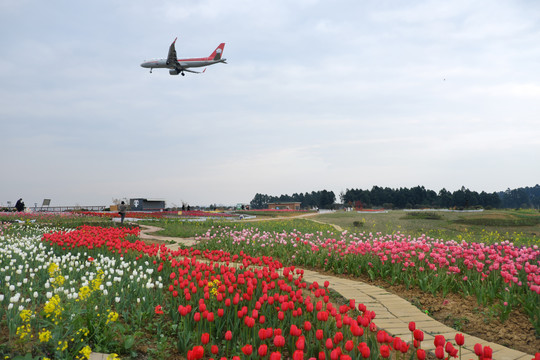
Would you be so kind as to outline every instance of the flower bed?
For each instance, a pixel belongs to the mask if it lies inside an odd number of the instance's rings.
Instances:
[[[435,294],[453,292],[475,296],[479,304],[493,304],[503,322],[514,307],[522,308],[529,317],[538,334],[540,334],[540,313],[537,308],[540,301],[540,251],[537,245],[518,247],[507,241],[499,244],[487,245],[480,243],[445,241],[424,236],[413,238],[397,233],[392,235],[372,234],[351,234],[344,232],[336,236],[332,233],[262,232],[252,228],[238,231],[225,227],[211,229],[198,239],[209,240],[206,245],[210,248],[221,248],[233,252],[242,249],[253,254],[257,253],[282,259],[289,259],[293,264],[320,268],[340,274],[368,274],[372,279],[379,278],[387,279],[391,283],[401,283],[411,286],[417,286],[423,291]]]
[[[168,217],[180,217],[178,218],[187,217],[233,217],[234,215],[229,214],[225,213],[213,212],[208,212],[196,210],[192,211],[170,211],[148,212],[138,212],[134,211],[126,213],[126,217],[130,218],[145,219],[160,219]],[[109,218],[117,218],[121,216],[116,212],[99,212],[81,211],[80,214],[88,216],[104,217]]]
[[[157,359],[181,353],[189,359],[213,358],[272,359],[290,358],[351,359],[402,357],[424,359],[426,355],[422,349],[423,331],[410,324],[412,343],[391,336],[376,327],[376,315],[362,304],[353,303],[335,304],[330,301],[328,284],[306,283],[303,279],[303,271],[291,266],[285,266],[270,256],[254,256],[242,250],[231,252],[215,249],[181,249],[173,252],[165,246],[149,245],[133,239],[137,229],[102,228],[85,226],[73,231],[53,231],[40,236],[3,236],[2,241],[7,245],[0,250],[0,312],[2,333],[0,352],[13,356],[29,353],[38,358],[88,358],[89,351],[111,352],[128,355],[144,351],[138,344],[145,343]],[[440,336],[436,338],[437,355],[454,355],[464,339],[460,336],[447,340]],[[478,345],[478,350],[485,359],[490,358],[491,348]],[[294,248],[299,246],[300,235],[285,240]]]

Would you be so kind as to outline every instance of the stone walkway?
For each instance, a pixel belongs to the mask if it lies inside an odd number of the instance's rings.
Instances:
[[[352,280],[325,275],[314,271],[304,270],[304,280],[310,283],[316,281],[321,284],[328,280],[332,289],[348,299],[355,299],[356,304],[362,303],[366,305],[367,309],[376,313],[375,323],[379,329],[383,329],[392,336],[398,336],[406,341],[411,341],[411,333],[408,328],[409,321],[414,321],[417,328],[424,332],[424,340],[421,345],[423,349],[434,354],[434,346],[433,342],[435,335],[443,335],[448,340],[454,342],[454,338],[457,331],[431,318],[404,299],[381,288],[356,280]],[[462,349],[462,359],[477,359],[473,348],[476,343],[491,347],[493,351],[493,360],[532,360],[534,356],[493,343],[481,339],[464,333],[465,343]],[[162,229],[152,226],[138,225],[142,228],[140,238],[150,240],[170,241],[175,243],[166,246],[172,250],[176,250],[181,246],[193,246],[197,241],[193,238],[186,238],[165,237],[149,234]],[[100,353],[90,360],[101,360]]]

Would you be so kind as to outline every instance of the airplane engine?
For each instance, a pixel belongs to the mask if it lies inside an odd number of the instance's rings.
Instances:
[[[170,75],[178,75],[180,72],[176,69],[170,69],[169,71]]]

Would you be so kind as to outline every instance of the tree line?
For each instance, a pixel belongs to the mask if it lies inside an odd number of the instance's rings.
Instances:
[[[537,184],[533,187],[523,187],[515,189],[508,189],[503,192],[498,192],[502,202],[501,207],[506,208],[533,208],[540,209],[540,185]]]
[[[269,203],[288,202],[300,202],[301,209],[309,209],[313,208],[326,209],[332,208],[336,200],[336,197],[333,191],[322,190],[320,191],[313,191],[310,193],[295,193],[292,195],[287,195],[273,196],[257,193],[250,203],[251,209],[267,209]]]
[[[533,187],[525,187],[492,193],[471,191],[463,186],[458,190],[451,192],[444,188],[437,192],[427,189],[423,186],[418,186],[411,188],[393,188],[373,186],[371,190],[355,189],[348,189],[340,194],[340,199],[343,205],[358,208],[385,208],[389,209],[422,208],[430,207],[439,208],[457,208],[461,209],[472,208],[535,208],[540,209],[540,184]],[[326,209],[335,207],[336,198],[333,191],[322,190],[290,195],[273,196],[257,193],[250,203],[251,209],[264,209],[268,207],[268,203],[283,202],[300,202],[303,209],[317,208]]]
[[[359,208],[385,208],[389,209],[396,208],[423,208],[427,207],[442,208],[472,208],[476,207],[489,208],[497,208],[501,206],[501,199],[497,193],[489,193],[472,191],[464,187],[458,190],[451,192],[443,188],[438,193],[433,190],[426,189],[424,186],[418,186],[411,188],[404,188],[394,189],[386,187],[373,186],[371,190],[353,189],[348,189],[340,195],[343,204]]]

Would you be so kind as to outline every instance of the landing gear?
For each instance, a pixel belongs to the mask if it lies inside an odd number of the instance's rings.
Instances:
[[[153,68],[150,68],[150,73],[152,73]]]
[[[184,76],[185,76],[185,74],[182,70],[181,75]]]

